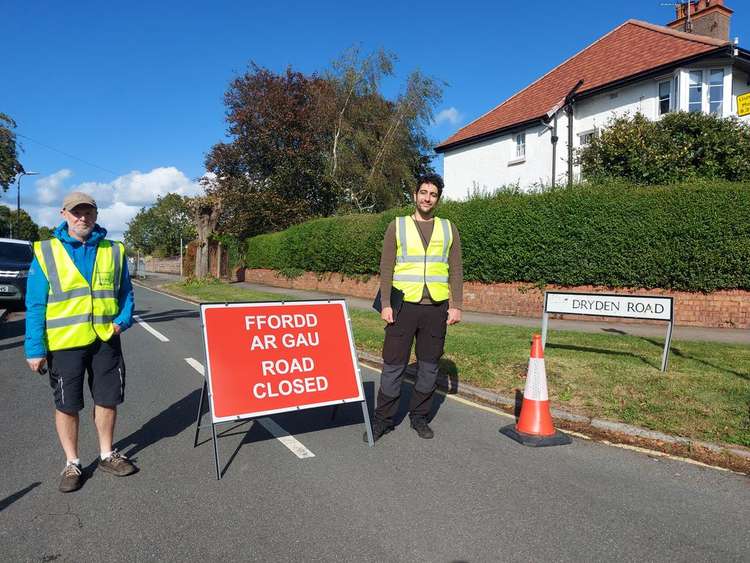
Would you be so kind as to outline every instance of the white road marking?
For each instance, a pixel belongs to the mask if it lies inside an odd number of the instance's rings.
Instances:
[[[201,376],[205,377],[205,370],[202,364],[198,361],[193,358],[185,358],[185,361],[199,373],[201,374]]]
[[[300,459],[315,457],[315,454],[312,452],[273,420],[267,417],[259,418],[258,422],[270,433]]]
[[[302,459],[315,457],[315,454],[290,434],[282,427],[270,418],[264,417],[257,420],[268,432],[278,440],[287,448],[299,458]],[[185,361],[199,373],[205,377],[205,368],[201,363],[193,358],[185,358]]]
[[[159,340],[163,342],[169,342],[168,338],[152,327],[139,316],[134,314],[133,317],[143,328],[149,332]]]

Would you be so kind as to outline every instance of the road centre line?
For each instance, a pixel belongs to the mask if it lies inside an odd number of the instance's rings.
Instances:
[[[267,416],[256,420],[260,424],[275,438],[300,459],[310,458],[315,457],[315,454],[277,423]],[[185,361],[199,373],[205,377],[205,368],[201,363],[193,358],[185,358]]]
[[[152,327],[138,315],[133,315],[133,317],[143,328],[149,332],[159,340],[163,342],[169,342],[168,338]]]

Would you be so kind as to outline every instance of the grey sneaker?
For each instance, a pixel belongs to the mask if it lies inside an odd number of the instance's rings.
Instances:
[[[103,460],[100,459],[99,464],[100,469],[117,476],[127,476],[134,473],[138,470],[129,459],[115,450],[111,455]]]
[[[76,464],[67,464],[61,474],[62,476],[58,487],[60,492],[67,493],[75,491],[81,488],[83,481],[82,469],[80,465]]]

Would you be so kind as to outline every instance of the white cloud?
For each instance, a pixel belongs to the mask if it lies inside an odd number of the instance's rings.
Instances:
[[[29,212],[35,222],[41,226],[56,226],[61,220],[59,213],[64,195],[72,191],[82,191],[92,195],[97,202],[99,213],[98,223],[107,229],[111,238],[121,239],[128,223],[142,207],[148,207],[154,204],[157,198],[172,193],[189,196],[197,195],[203,192],[200,183],[192,181],[175,167],[160,167],[147,172],[134,171],[119,177],[108,183],[84,182],[69,186],[63,185],[73,174],[70,170],[64,169],[35,181],[34,189],[22,194],[22,207]]]
[[[444,123],[448,123],[452,125],[456,125],[462,121],[463,117],[458,110],[454,107],[450,107],[442,110],[438,113],[434,120],[434,125],[440,125]]]
[[[40,178],[35,182],[36,198],[37,202],[43,204],[54,204],[62,200],[63,187],[64,181],[72,175],[71,171],[67,169],[63,169],[51,175]]]

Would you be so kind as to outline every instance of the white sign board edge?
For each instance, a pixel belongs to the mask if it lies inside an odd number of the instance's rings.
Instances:
[[[205,360],[205,376],[208,387],[211,417],[213,423],[227,422],[259,417],[286,412],[291,412],[333,405],[364,401],[365,397],[350,324],[347,304],[344,299],[332,299],[328,300],[321,300],[254,302],[200,303],[201,320],[204,344]],[[358,389],[358,396],[351,398],[292,407],[220,417],[214,416],[215,412],[211,384],[211,365],[208,347],[208,338],[205,321],[204,310],[212,308],[245,307],[275,306],[320,305],[322,304],[336,304],[342,306],[347,327],[347,331]]]
[[[668,297],[581,293],[546,292],[544,312],[555,314],[568,314],[667,321],[673,321],[673,297]]]

